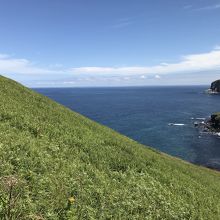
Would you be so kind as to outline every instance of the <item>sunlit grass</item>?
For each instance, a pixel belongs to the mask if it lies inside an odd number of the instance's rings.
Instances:
[[[183,161],[161,153],[139,144],[134,141],[92,121],[24,87],[13,81],[0,77],[0,173],[1,177],[0,192],[0,219],[100,219],[194,219],[215,220],[220,219],[220,173],[211,170],[193,165]]]

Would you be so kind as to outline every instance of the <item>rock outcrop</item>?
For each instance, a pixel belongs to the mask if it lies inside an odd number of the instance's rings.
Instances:
[[[212,127],[218,131],[220,131],[220,112],[218,112],[211,115],[210,123]]]
[[[210,89],[212,92],[220,93],[220,80],[215,80],[217,81],[212,82]]]
[[[199,132],[205,133],[203,132],[208,133],[210,133],[211,134],[220,136],[220,112],[216,112],[218,113],[213,113],[210,117],[204,120],[200,121],[198,121],[194,122],[195,127],[199,127],[197,128],[201,131]]]

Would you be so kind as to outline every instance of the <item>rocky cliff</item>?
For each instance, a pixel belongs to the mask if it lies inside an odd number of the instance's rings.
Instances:
[[[217,81],[212,82],[210,89],[214,92],[216,92],[220,93],[220,80],[215,80]]]
[[[211,115],[211,120],[210,121],[213,128],[219,131],[220,129],[220,112],[218,112]]]

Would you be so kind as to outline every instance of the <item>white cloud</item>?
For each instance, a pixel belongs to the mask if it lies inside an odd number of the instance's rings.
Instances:
[[[156,80],[157,79],[160,79],[161,78],[160,75],[155,75]]]
[[[26,59],[18,58],[14,58],[6,54],[0,54],[0,72],[3,73],[8,74],[6,73],[21,74],[47,74],[54,73],[54,71],[46,68],[40,68],[35,65],[28,60]]]
[[[64,81],[63,84],[76,84],[76,82],[74,81]]]
[[[69,70],[74,75],[83,75],[85,74],[90,75],[103,76],[107,75],[124,76],[136,75],[153,74],[165,74],[183,72],[203,71],[206,70],[214,70],[220,68],[220,51],[217,46],[215,49],[207,53],[195,54],[188,55],[181,58],[179,62],[173,63],[162,63],[158,65],[152,66],[146,66],[114,67],[85,67],[73,68]]]
[[[165,74],[180,73],[190,72],[194,72],[214,70],[220,70],[220,46],[216,46],[212,51],[205,53],[193,54],[182,56],[179,62],[171,63],[160,63],[159,65],[149,66],[139,66],[117,67],[106,67],[94,66],[84,67],[70,68],[66,68],[59,64],[57,68],[53,68],[50,66],[46,68],[42,68],[30,61],[26,59],[16,58],[9,56],[6,54],[0,54],[0,73],[6,75],[15,74],[13,76],[26,75],[26,78],[31,77],[31,75],[35,75],[41,77],[43,76],[49,78],[47,79],[52,79],[52,77],[74,77],[80,80],[86,80],[86,78],[93,79],[90,77],[95,77],[95,79],[109,77],[131,77],[139,77],[139,79],[145,79],[149,75],[153,77],[156,75],[161,76]]]

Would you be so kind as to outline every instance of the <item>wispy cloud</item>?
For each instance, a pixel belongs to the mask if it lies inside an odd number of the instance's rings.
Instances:
[[[121,28],[129,26],[133,24],[134,24],[134,17],[130,17],[126,18],[122,18],[116,21],[115,24],[112,25],[111,28],[117,28],[115,29],[120,28]]]
[[[28,60],[23,58],[15,58],[9,55],[5,54],[0,54],[0,72],[3,73],[23,74],[47,74],[56,73],[60,71],[55,71],[51,69],[47,68],[41,68],[35,65],[35,64]]]
[[[40,67],[29,60],[20,58],[15,58],[5,54],[0,54],[0,73],[6,76],[11,76],[15,79],[19,78],[21,82],[41,80],[41,85],[53,85],[55,86],[61,84],[65,86],[78,85],[84,84],[89,86],[96,84],[102,85],[103,81],[106,85],[110,81],[119,83],[123,81],[131,83],[137,80],[145,81],[154,79],[161,82],[167,77],[172,75],[177,77],[183,74],[188,73],[196,75],[200,77],[199,73],[206,71],[215,71],[220,70],[220,47],[216,46],[213,50],[205,53],[195,54],[191,54],[181,57],[178,62],[161,63],[157,65],[149,66],[128,66],[124,67],[116,66],[114,67],[90,66],[67,68],[61,65],[50,66],[46,68]]]
[[[121,22],[111,26],[113,27],[111,28],[122,28],[130,25],[134,23],[130,21],[126,21],[128,22]]]
[[[141,66],[119,67],[85,67],[73,68],[69,70],[72,74],[83,75],[83,74],[90,75],[97,75],[101,76],[110,75],[126,75],[126,76],[130,75],[159,74],[166,74],[182,72],[188,72],[197,71],[212,70],[220,68],[220,47],[216,47],[211,51],[206,53],[196,54],[187,55],[182,57],[179,62],[173,63],[162,63],[158,65],[152,66]]]
[[[210,5],[202,7],[195,9],[197,11],[202,11],[209,10],[213,10],[220,9],[220,4],[216,4],[214,5]]]

